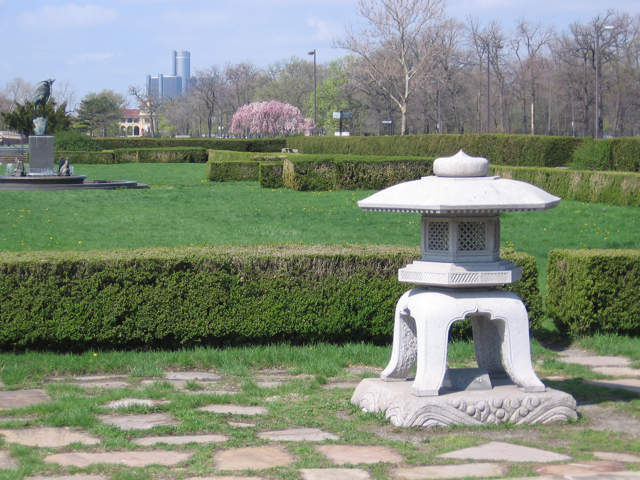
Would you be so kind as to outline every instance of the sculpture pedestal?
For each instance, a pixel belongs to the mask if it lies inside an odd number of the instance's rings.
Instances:
[[[499,380],[491,379],[495,386],[490,390],[478,390],[453,392],[442,389],[442,395],[430,397],[417,397],[411,393],[412,381],[386,382],[380,379],[365,379],[359,385],[352,396],[351,403],[357,405],[366,412],[386,412],[386,417],[396,427],[447,427],[453,425],[479,426],[510,422],[516,425],[531,424],[547,424],[555,422],[564,422],[577,419],[575,399],[569,394],[548,388],[543,392],[527,393],[520,390],[507,379],[501,385]]]
[[[29,174],[47,174],[52,175],[55,173],[54,166],[54,135],[31,135],[29,138]]]

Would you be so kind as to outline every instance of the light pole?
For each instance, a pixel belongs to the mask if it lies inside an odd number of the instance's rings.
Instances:
[[[317,114],[316,116],[317,108],[317,91],[316,58],[316,49],[312,50],[314,51],[308,52],[309,55],[313,55],[314,59],[314,131],[317,135]]]
[[[595,139],[601,138],[600,125],[600,104],[599,100],[600,94],[600,81],[599,48],[600,30],[597,24],[596,27],[596,40],[595,57],[596,79],[595,106]],[[609,25],[601,27],[604,30],[613,30],[614,26]]]

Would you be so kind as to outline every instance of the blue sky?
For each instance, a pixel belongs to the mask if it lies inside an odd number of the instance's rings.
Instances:
[[[143,86],[146,74],[171,74],[171,50],[187,50],[191,52],[191,71],[211,66],[248,60],[261,67],[295,55],[309,58],[307,52],[316,48],[319,62],[342,56],[345,51],[332,48],[333,39],[343,35],[347,22],[357,23],[357,0],[72,0],[0,0],[0,88],[16,76],[35,83],[48,78],[71,82],[76,88],[78,101],[88,92],[98,92],[106,88],[125,93],[130,85]],[[499,20],[508,32],[518,17],[538,21],[563,29],[575,21],[587,22],[608,8],[632,14],[640,14],[640,3],[636,0],[613,0],[607,3],[594,0],[530,0],[526,2],[515,0],[450,0],[447,14],[464,22],[470,15],[482,21]]]

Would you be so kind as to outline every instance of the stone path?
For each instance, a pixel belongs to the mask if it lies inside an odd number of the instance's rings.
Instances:
[[[597,386],[613,388],[620,388],[636,393],[640,393],[640,369],[632,368],[628,367],[631,363],[628,358],[611,356],[593,356],[580,351],[571,349],[560,353],[559,360],[563,362],[582,365],[591,368],[594,372],[617,378],[609,379],[586,381],[586,383]]]
[[[58,427],[2,428],[0,434],[5,443],[0,450],[0,469],[17,469],[20,461],[10,455],[12,444],[48,449],[43,456],[44,462],[60,465],[62,475],[66,466],[82,468],[98,463],[142,467],[149,465],[163,465],[181,471],[195,453],[195,445],[212,444],[219,445],[211,458],[211,467],[217,474],[186,478],[186,480],[267,480],[272,478],[267,469],[290,468],[301,460],[291,442],[306,442],[325,463],[325,468],[298,468],[298,477],[302,480],[365,480],[373,478],[369,468],[383,462],[391,480],[504,477],[509,473],[509,465],[529,463],[540,480],[556,480],[574,478],[584,480],[619,480],[640,477],[640,472],[627,470],[629,465],[640,465],[640,455],[622,452],[591,452],[595,460],[575,461],[570,457],[544,448],[534,448],[510,442],[526,439],[504,433],[505,441],[486,441],[477,446],[443,453],[433,465],[410,465],[400,452],[387,446],[344,444],[338,434],[317,428],[267,429],[271,401],[296,402],[307,398],[299,395],[278,393],[263,399],[264,405],[245,405],[233,403],[235,380],[212,372],[167,372],[163,381],[191,395],[214,394],[228,397],[206,397],[212,403],[190,409],[192,413],[201,412],[215,416],[232,427],[246,429],[261,445],[245,447],[227,446],[231,436],[214,432],[199,434],[179,434],[176,430],[186,420],[161,411],[170,400],[128,396],[102,404],[103,408],[115,412],[96,416],[102,423],[132,433],[129,442],[140,447],[119,451],[104,451],[101,438],[76,428]],[[586,356],[579,353],[562,356],[562,361],[584,365],[602,374],[619,378],[589,382],[603,386],[621,386],[640,389],[640,370],[630,368],[627,358]],[[124,375],[94,375],[48,380],[101,389],[131,387],[135,393],[158,380],[137,380],[133,382]],[[43,390],[0,391],[0,409],[11,409],[52,401]],[[275,388],[301,376],[288,376],[285,370],[264,371],[254,378],[260,388]],[[29,480],[107,480],[107,476],[78,474],[69,476],[30,477]],[[323,386],[327,390],[356,388],[358,380],[337,380]],[[378,372],[367,367],[353,367],[348,371],[353,375]],[[174,430],[156,430],[154,435],[145,436],[145,430],[171,426]],[[621,424],[620,431],[634,432],[635,426],[626,422],[627,430]],[[0,421],[19,421],[28,419],[0,416]],[[173,450],[163,450],[162,445],[186,445]],[[140,408],[150,409],[150,413],[126,413]],[[88,445],[75,452],[73,444]],[[194,381],[200,389],[185,391],[186,387],[194,388]],[[252,475],[241,476],[248,470]]]

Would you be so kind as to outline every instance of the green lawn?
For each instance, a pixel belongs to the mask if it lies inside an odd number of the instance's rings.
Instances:
[[[183,245],[280,243],[329,244],[360,243],[418,245],[420,237],[420,216],[415,214],[360,211],[356,202],[370,195],[371,191],[301,192],[284,189],[263,189],[255,182],[208,183],[204,179],[204,164],[125,164],[103,166],[75,165],[75,173],[88,175],[92,179],[126,179],[150,184],[150,190],[31,192],[0,192],[0,251],[83,250]],[[540,213],[507,213],[502,215],[502,244],[534,255],[537,259],[543,290],[546,283],[546,266],[549,250],[556,248],[640,248],[640,208],[564,201],[555,209]]]

